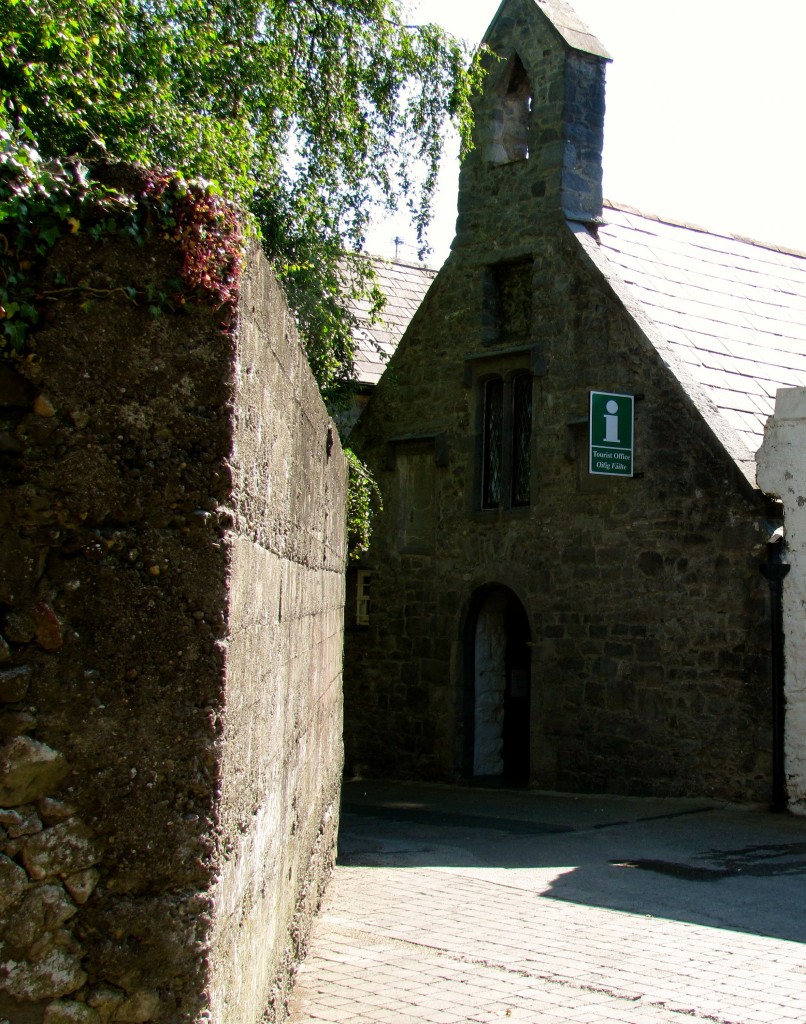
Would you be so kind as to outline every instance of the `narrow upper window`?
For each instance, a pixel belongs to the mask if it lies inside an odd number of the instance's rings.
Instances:
[[[532,90],[528,75],[517,53],[510,60],[502,78],[494,108],[489,154],[490,161],[495,164],[502,164],[525,160],[529,157],[529,136],[532,102]]]
[[[516,344],[528,341],[532,335],[533,262],[530,258],[490,265],[485,269],[483,277],[483,340],[485,345]]]

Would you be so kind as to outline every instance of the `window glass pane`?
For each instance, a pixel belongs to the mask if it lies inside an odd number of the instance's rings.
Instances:
[[[528,505],[530,500],[531,436],[532,414],[532,379],[530,374],[523,374],[513,378],[512,387],[513,415],[512,420],[512,506]]]
[[[371,590],[371,573],[368,571],[360,570],[357,574],[356,597],[356,623],[359,625],[369,625],[369,614]]]
[[[502,490],[503,404],[503,382],[500,378],[487,381],[484,388],[483,464],[482,469],[482,507],[487,508],[497,507],[501,503]]]

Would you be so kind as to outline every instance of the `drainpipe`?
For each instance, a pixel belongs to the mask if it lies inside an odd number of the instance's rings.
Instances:
[[[772,811],[782,811],[786,809],[787,801],[784,754],[785,705],[784,686],[784,642],[782,608],[783,581],[790,569],[790,565],[782,562],[783,529],[775,531],[767,547],[767,561],[758,567],[767,581],[770,589],[771,615],[772,691]]]

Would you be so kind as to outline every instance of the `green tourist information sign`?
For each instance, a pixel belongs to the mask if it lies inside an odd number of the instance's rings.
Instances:
[[[591,391],[589,414],[590,435],[589,456],[589,472],[596,475],[633,476],[633,443],[634,397],[630,395]]]

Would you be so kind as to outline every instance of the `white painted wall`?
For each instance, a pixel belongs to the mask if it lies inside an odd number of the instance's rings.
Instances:
[[[783,611],[786,713],[785,734],[785,765],[790,811],[806,816],[806,387],[777,390],[775,412],[767,423],[764,442],[757,455],[757,479],[762,490],[781,499],[784,507],[785,557],[791,568],[783,583]]]

